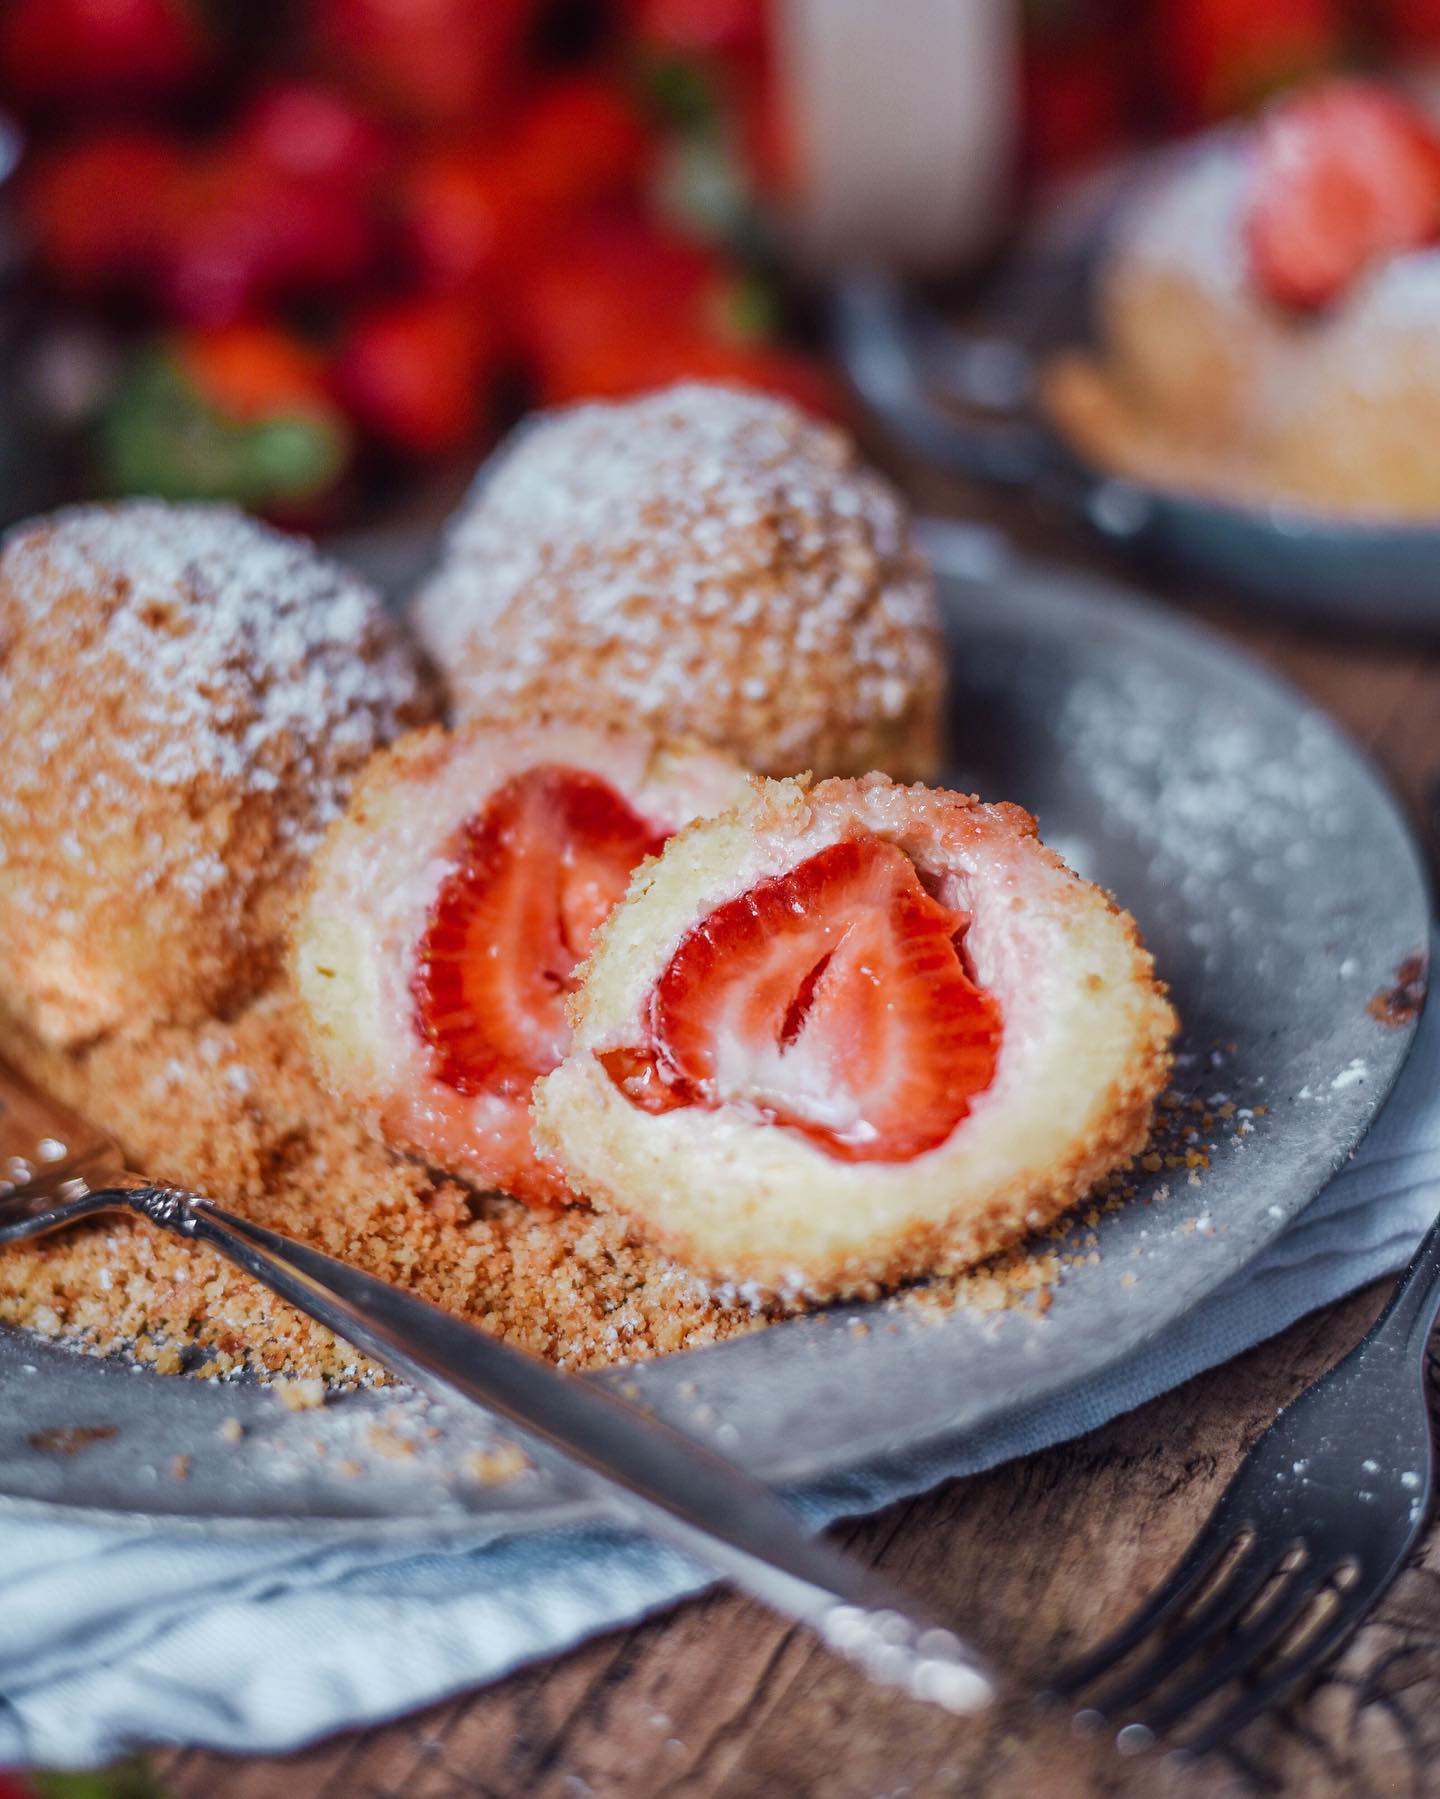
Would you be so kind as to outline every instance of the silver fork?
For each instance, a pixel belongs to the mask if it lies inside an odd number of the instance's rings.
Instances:
[[[1053,1697],[1086,1700],[1076,1719],[1086,1726],[1117,1728],[1117,1746],[1134,1754],[1183,1725],[1188,1732],[1173,1746],[1190,1759],[1223,1746],[1334,1654],[1392,1583],[1424,1526],[1433,1490],[1433,1442],[1426,1392],[1426,1345],[1440,1305],[1440,1223],[1439,1219],[1426,1234],[1375,1326],[1339,1364],[1282,1412],[1239,1468],[1192,1547],[1149,1603],[1098,1648],[1065,1670],[1050,1686]]]
[[[223,1210],[199,1195],[128,1175],[114,1145],[0,1064],[0,1246],[35,1237],[106,1211],[130,1211],[187,1240],[204,1243],[374,1360],[423,1386],[441,1386],[484,1408],[518,1433],[540,1462],[561,1460],[588,1473],[615,1519],[676,1545],[772,1608],[813,1628],[831,1648],[859,1665],[873,1678],[959,1714],[976,1710],[993,1698],[993,1684],[974,1653],[861,1566],[803,1533],[775,1495],[729,1462],[598,1382],[561,1372],[416,1297],[311,1248]]]

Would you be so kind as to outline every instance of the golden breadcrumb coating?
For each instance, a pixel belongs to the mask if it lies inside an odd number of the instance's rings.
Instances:
[[[564,1063],[535,1087],[536,1140],[596,1205],[628,1217],[648,1239],[709,1278],[812,1299],[871,1293],[936,1267],[980,1260],[1043,1227],[1142,1147],[1168,1070],[1175,1018],[1129,916],[1038,842],[1029,814],[958,794],[901,786],[875,775],[863,781],[755,782],[745,805],[682,832],[642,871],[600,932],[572,1006],[576,1041]],[[736,1103],[651,1113],[631,1103],[599,1058],[646,1040],[650,996],[681,939],[719,905],[857,832],[875,834],[903,850],[944,904],[970,916],[964,947],[976,981],[1000,1003],[1004,1022],[995,1077],[945,1143],[903,1162],[840,1162],[803,1135]]]
[[[723,1303],[651,1248],[629,1244],[624,1222],[580,1207],[544,1213],[499,1195],[480,1197],[459,1182],[385,1149],[344,1102],[331,1099],[311,1072],[294,1001],[273,989],[226,1022],[161,1027],[139,1037],[106,1039],[80,1053],[51,1050],[6,1023],[7,1054],[35,1081],[118,1137],[133,1168],[204,1192],[240,1214],[299,1238],[456,1313],[534,1353],[577,1368],[702,1346],[766,1321],[745,1305]],[[107,1352],[127,1351],[168,1371],[227,1374],[240,1370],[337,1380],[373,1373],[354,1352],[207,1249],[119,1216],[5,1250],[0,1259],[0,1320]]]
[[[698,815],[725,810],[744,792],[744,775],[729,759],[705,747],[664,745],[648,732],[544,719],[497,726],[478,720],[452,733],[434,729],[418,732],[373,758],[318,853],[296,915],[289,968],[304,1009],[311,1054],[332,1094],[357,1112],[392,1147],[417,1154],[482,1187],[501,1186],[539,1204],[572,1200],[562,1174],[533,1157],[526,1099],[486,1091],[462,1095],[435,1074],[431,1048],[419,1033],[413,989],[422,941],[441,887],[462,855],[465,831],[495,791],[528,769],[556,767],[600,776],[658,832],[675,831]],[[518,941],[500,953],[522,951]]]
[[[889,485],[860,465],[849,436],[772,397],[718,386],[685,385],[621,404],[585,404],[530,424],[452,524],[442,563],[414,601],[417,630],[448,679],[459,713],[609,715],[626,724],[644,723],[666,737],[698,737],[764,773],[861,773],[877,767],[905,779],[931,776],[941,759],[942,650],[932,578],[911,539],[905,505]]]
[[[1418,519],[1440,515],[1440,460],[1433,451],[1440,429],[1440,250],[1424,249],[1396,256],[1317,317],[1295,318],[1265,299],[1249,274],[1243,235],[1247,179],[1244,135],[1230,130],[1190,151],[1168,176],[1139,194],[1119,224],[1100,278],[1101,349],[1059,357],[1047,373],[1043,394],[1054,419],[1088,458],[1138,480],[1244,503],[1285,503],[1342,515]]]
[[[0,966],[8,1003],[51,1042],[72,1043],[162,1019],[196,1019],[253,994],[278,965],[285,909],[310,854],[372,750],[434,710],[416,660],[391,628],[370,588],[298,541],[222,507],[138,503],[74,508],[17,530],[0,554]]]

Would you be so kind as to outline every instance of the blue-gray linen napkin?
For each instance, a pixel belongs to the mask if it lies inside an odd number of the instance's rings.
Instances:
[[[76,1766],[103,1763],[142,1743],[173,1742],[255,1754],[280,1753],[341,1729],[391,1719],[669,1605],[709,1584],[706,1573],[673,1551],[603,1526],[471,1539],[431,1550],[127,1532],[28,1521],[0,1526],[0,1765]],[[1259,1262],[1176,1324],[1163,1338],[1084,1387],[1018,1412],[951,1449],[836,1479],[800,1494],[796,1507],[813,1528],[1079,1435],[1282,1330],[1299,1317],[1402,1265],[1440,1201],[1440,1007],[1431,1008],[1395,1092],[1355,1158]]]

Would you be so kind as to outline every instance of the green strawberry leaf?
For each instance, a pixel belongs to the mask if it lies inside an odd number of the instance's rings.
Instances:
[[[38,1799],[165,1799],[165,1790],[142,1758],[134,1758],[103,1770],[83,1771],[36,1771],[28,1777]]]
[[[145,493],[169,499],[227,499],[255,507],[306,499],[330,485],[343,470],[350,448],[337,421],[323,414],[297,411],[252,421],[235,420],[210,405],[163,349],[144,352],[125,370],[101,416],[97,442],[101,476],[108,490],[120,493]]]

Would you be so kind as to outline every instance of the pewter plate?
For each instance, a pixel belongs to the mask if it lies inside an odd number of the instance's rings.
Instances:
[[[1382,1026],[1366,1005],[1428,941],[1426,880],[1406,826],[1371,768],[1323,716],[1218,639],[1125,589],[1003,559],[965,565],[974,538],[939,527],[931,534],[952,634],[955,781],[1035,809],[1048,839],[1135,911],[1185,1021],[1179,1084],[1206,1101],[1238,1108],[1212,1132],[1211,1168],[1148,1175],[1139,1198],[1098,1222],[1098,1258],[1065,1269],[1046,1316],[969,1309],[926,1319],[905,1303],[834,1309],[713,1348],[598,1377],[633,1382],[644,1399],[774,1483],[814,1480],[904,1451],[972,1436],[1012,1411],[1087,1380],[1150,1340],[1254,1257],[1307,1204],[1364,1133],[1403,1063],[1414,1028]],[[0,1504],[9,1511],[241,1529],[419,1537],[517,1530],[594,1513],[580,1486],[537,1470],[506,1486],[477,1480],[473,1450],[489,1440],[483,1420],[463,1407],[374,1392],[340,1397],[316,1411],[289,1412],[271,1390],[170,1378],[65,1351],[16,1331],[0,1332]],[[219,1427],[233,1417],[245,1428],[240,1442],[223,1440]]]

